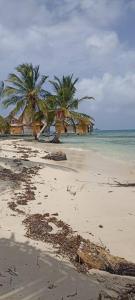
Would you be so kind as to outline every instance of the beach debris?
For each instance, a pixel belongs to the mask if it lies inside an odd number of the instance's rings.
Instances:
[[[40,257],[41,256],[37,256],[36,264],[39,268],[40,266],[39,261]]]
[[[94,234],[90,232],[85,232],[88,233],[90,235],[94,237]]]
[[[10,266],[7,271],[11,276],[18,276],[18,273],[16,271],[16,267],[14,266]]]
[[[87,240],[86,242],[81,243],[79,248],[77,252],[79,262],[87,265],[89,269],[97,269],[106,271],[112,274],[122,275],[131,276],[135,276],[135,264],[130,262],[129,262],[123,258],[111,255],[109,251],[105,248],[96,245]]]
[[[120,291],[119,298],[117,299],[122,300],[130,300],[131,298],[131,300],[135,299],[135,284],[127,284],[126,287],[126,289],[121,292]]]
[[[17,146],[17,151],[18,149],[17,153],[28,154],[26,155],[31,154],[35,154],[39,153],[39,151],[35,149],[34,151],[32,148],[28,147]]]
[[[98,225],[99,228],[103,228],[103,225],[99,224],[101,225]]]
[[[121,290],[113,290],[115,289],[108,291],[110,290],[104,290],[100,292],[98,296],[98,300],[110,299],[111,300],[135,300],[135,284],[133,283],[131,284],[126,284],[124,288]],[[112,292],[114,292],[113,294],[112,296]]]
[[[33,239],[38,240],[44,241],[45,242],[50,243],[57,249],[57,253],[60,254],[68,256],[71,261],[76,265],[78,266],[78,271],[82,271],[87,269],[82,265],[78,264],[76,261],[76,257],[77,249],[79,248],[80,242],[81,237],[79,235],[75,236],[74,237],[74,233],[68,224],[65,224],[62,220],[58,220],[55,216],[53,216],[48,213],[47,213],[43,215],[41,214],[36,214],[27,216],[23,222],[23,224],[25,224],[27,230],[26,232],[26,236]],[[54,224],[58,230],[53,231],[53,227],[49,224]]]
[[[16,182],[20,181],[20,174],[18,173],[13,172],[11,169],[5,168],[0,168],[0,180],[6,181],[4,180],[9,180],[15,183]]]
[[[49,213],[45,213],[44,216],[45,217],[49,217],[51,215]]]
[[[77,289],[76,287],[76,291],[72,294],[67,295],[67,298],[73,297],[77,295]]]
[[[76,192],[71,192],[70,191],[71,195],[75,196],[76,194]]]
[[[122,187],[135,187],[135,183],[133,182],[122,183],[115,180],[114,183],[115,181],[115,186]],[[114,185],[114,184],[113,183],[113,185]]]
[[[58,254],[63,255],[68,257],[71,262],[72,262],[79,272],[86,272],[90,269],[97,269],[109,272],[110,273],[120,275],[135,276],[135,264],[127,261],[128,260],[111,255],[109,251],[106,247],[97,245],[90,241],[75,233],[69,225],[47,213],[43,215],[41,214],[35,214],[27,216],[23,222],[26,228],[26,236],[35,240],[40,240],[44,242],[51,243],[56,250]],[[54,224],[58,230],[53,231],[53,227],[52,224]]]
[[[9,202],[8,203],[8,207],[12,210],[19,213],[20,214],[25,214],[25,212],[24,211],[17,208],[17,204],[13,201]]]
[[[14,189],[14,194],[13,201],[8,202],[8,204],[9,208],[16,212],[21,213],[19,214],[24,214],[25,212],[17,207],[19,205],[27,205],[28,201],[36,200],[35,199],[35,193],[36,187],[31,184],[31,180],[33,175],[36,175],[40,168],[40,166],[36,166],[29,168],[23,167],[21,171],[19,172],[14,172],[9,169],[4,169],[6,168],[0,169],[0,179],[5,180],[9,180],[14,186],[14,188],[16,184],[17,188],[21,185],[23,185],[23,189],[22,193],[18,192]]]
[[[58,161],[67,160],[67,157],[65,153],[61,151],[56,151],[58,152],[52,152],[47,154],[47,155],[43,157],[41,158],[48,159]]]
[[[58,213],[53,213],[52,216],[58,216]]]
[[[72,190],[74,188],[71,186],[67,186],[67,191],[73,196],[75,196],[76,195],[76,191]]]
[[[12,276],[10,276],[10,278],[9,282],[10,286],[12,286],[13,280]]]
[[[54,283],[50,283],[48,287],[48,289],[52,289],[56,288],[56,285]]]

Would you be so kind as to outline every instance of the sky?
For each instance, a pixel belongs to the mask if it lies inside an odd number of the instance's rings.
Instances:
[[[79,78],[77,85],[77,97],[87,96],[86,95],[95,97],[95,101],[86,101],[80,104],[79,110],[94,117],[96,123],[96,127],[102,129],[131,129],[135,128],[135,36],[134,32],[135,24],[135,0],[0,0],[0,80],[5,80],[10,72],[14,72],[15,67],[22,63],[33,63],[33,65],[39,64],[41,73],[49,76],[50,80],[55,75],[59,77],[73,73],[75,78]]]

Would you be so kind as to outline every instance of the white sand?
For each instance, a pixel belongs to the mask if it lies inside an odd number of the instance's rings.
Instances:
[[[115,187],[110,185],[116,180],[123,182],[127,181],[135,182],[135,167],[126,163],[112,160],[101,156],[97,153],[86,151],[81,151],[65,149],[65,145],[50,145],[21,141],[5,141],[0,141],[0,165],[9,168],[13,168],[13,158],[20,158],[21,156],[14,144],[39,150],[38,154],[28,157],[32,162],[43,163],[42,168],[39,172],[33,179],[34,185],[38,188],[35,192],[37,198],[24,207],[20,206],[27,214],[36,213],[58,213],[60,219],[67,223],[76,231],[84,237],[99,244],[103,244],[110,249],[111,253],[135,262],[135,241],[134,237],[135,219],[135,188],[131,188]],[[29,240],[24,236],[25,230],[22,221],[24,217],[12,212],[7,206],[7,202],[11,200],[13,192],[8,185],[6,190],[1,192],[1,202],[0,211],[1,215],[0,224],[0,247],[1,251],[0,266],[0,272],[6,277],[0,277],[0,281],[3,285],[0,289],[0,299],[17,300],[29,300],[56,299],[60,300],[68,299],[67,295],[74,294],[77,288],[77,294],[73,299],[85,300],[98,299],[99,291],[103,290],[108,293],[116,295],[113,290],[121,287],[128,281],[126,279],[106,274],[102,272],[87,276],[78,274],[70,264],[61,258],[59,258],[54,254],[54,250],[50,246],[40,242]],[[63,162],[56,162],[43,159],[45,152],[52,149],[55,150],[63,149],[67,154],[68,160]],[[10,265],[15,265],[18,275],[11,276],[6,271]],[[54,284],[53,288],[49,289],[50,284]],[[28,165],[30,162],[23,162]],[[100,224],[104,228],[99,228]],[[14,238],[10,237],[14,233]]]

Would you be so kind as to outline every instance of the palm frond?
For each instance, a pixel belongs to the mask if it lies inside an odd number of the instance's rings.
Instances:
[[[79,99],[78,98],[78,102],[80,102],[84,100],[95,100],[95,98],[93,97],[85,96],[83,97]]]
[[[42,85],[44,84],[48,77],[48,76],[43,75],[40,80],[36,86],[38,89],[41,89]]]
[[[27,99],[22,99],[22,96],[15,96],[14,94],[14,96],[10,98],[10,97],[4,99],[4,101],[2,103],[5,108],[7,108],[11,105],[17,105],[18,102],[22,100],[23,100],[23,102]]]
[[[12,115],[15,115],[21,112],[19,111],[22,111],[22,114],[25,109],[24,104],[24,99],[23,99],[18,102],[17,103],[15,107],[12,111]]]
[[[34,79],[35,83],[36,83],[40,75],[39,70],[39,66],[40,65],[34,67]]]
[[[4,90],[3,91],[3,97],[7,97],[8,96],[21,94],[21,93],[20,89],[16,89],[15,87],[10,86],[6,86]]]
[[[79,120],[83,120],[90,123],[92,122],[92,124],[95,120],[89,115],[83,113],[72,111],[70,111],[70,114],[73,119]]]

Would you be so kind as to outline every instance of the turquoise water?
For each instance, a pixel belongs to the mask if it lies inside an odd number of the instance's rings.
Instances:
[[[100,153],[106,156],[110,156],[114,158],[122,160],[135,161],[135,130],[105,130],[103,131],[96,131],[91,134],[93,135],[83,136],[79,136],[71,135],[64,137],[63,135],[62,140],[62,141],[66,146],[70,148],[74,148],[79,150],[83,149],[88,150],[92,150]]]

